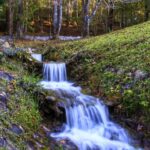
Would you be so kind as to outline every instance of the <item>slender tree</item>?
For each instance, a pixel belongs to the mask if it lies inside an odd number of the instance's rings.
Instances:
[[[108,31],[112,31],[113,27],[113,23],[114,9],[114,4],[113,0],[109,0],[108,3],[108,18],[107,23]]]
[[[62,0],[54,0],[53,3],[53,9],[54,7],[53,12],[53,38],[56,39],[58,38],[60,33],[62,22]]]
[[[23,0],[18,0],[18,12],[17,25],[17,36],[18,38],[22,38],[23,36],[24,25],[23,24]]]
[[[89,27],[90,29],[90,23],[92,19],[95,15],[101,3],[101,0],[98,1],[95,5],[94,10],[93,8],[91,15],[89,11],[90,0],[82,0],[82,4],[83,16],[83,37],[89,36],[90,34]]]
[[[146,22],[149,18],[150,8],[150,0],[145,0],[145,20]]]
[[[11,36],[13,36],[13,31],[14,29],[13,25],[14,15],[14,0],[9,0],[8,3],[8,28],[9,36],[13,37]]]

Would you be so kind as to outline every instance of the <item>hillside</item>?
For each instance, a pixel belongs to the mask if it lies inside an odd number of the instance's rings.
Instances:
[[[44,42],[42,41],[33,41],[15,40],[14,43],[15,47],[3,48],[1,44],[0,55],[0,105],[1,115],[0,120],[1,126],[0,130],[2,134],[1,141],[3,147],[7,149],[12,148],[24,149],[32,147],[42,149],[54,148],[56,145],[56,148],[60,149],[68,144],[72,149],[73,144],[69,142],[63,141],[56,143],[49,137],[50,131],[59,131],[62,120],[58,120],[56,109],[54,110],[53,105],[47,102],[45,97],[54,96],[53,93],[44,93],[41,87],[37,86],[37,82],[41,80],[42,66],[36,66],[34,60],[30,58],[29,50],[33,48],[35,53],[42,53],[44,57],[44,61],[65,61],[67,65],[67,71],[70,80],[75,82],[83,87],[83,93],[92,95],[100,98],[107,104],[110,109],[111,115],[111,119],[129,129],[135,138],[142,147],[150,147],[150,115],[149,117],[150,109],[150,21],[142,24],[130,27],[123,30],[117,31],[107,34],[101,36],[93,37],[76,41],[71,41],[67,42],[57,40]],[[48,118],[44,114],[43,110],[48,112]],[[15,50],[26,50],[24,51],[20,51],[14,54]],[[43,107],[40,106],[44,103]],[[57,96],[53,99],[57,99]]]
[[[113,110],[113,112],[118,119],[118,121],[122,121],[126,122],[129,126],[141,132],[145,131],[146,135],[144,136],[150,136],[150,132],[149,127],[150,118],[148,114],[150,113],[150,21],[142,24],[130,27],[123,30],[118,31],[114,32],[101,36],[94,37],[72,42],[68,42],[57,44],[53,44],[51,42],[49,47],[47,43],[44,49],[47,59],[55,60],[59,59],[64,60],[68,63],[68,71],[70,75],[70,79],[78,82],[88,90],[84,91],[102,98]],[[54,52],[54,55],[51,53]],[[141,127],[139,130],[139,126]]]

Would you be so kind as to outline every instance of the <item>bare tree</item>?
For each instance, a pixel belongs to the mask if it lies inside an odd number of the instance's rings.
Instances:
[[[60,33],[62,22],[62,0],[54,0],[53,3],[54,10],[53,11],[53,38],[56,39],[58,38]]]
[[[100,0],[97,2],[96,3],[94,9],[93,8],[91,15],[89,11],[90,0],[82,0],[82,4],[83,14],[83,37],[85,37],[90,35],[89,28],[90,27],[90,23],[92,19],[95,15],[101,3],[101,0]]]
[[[12,37],[13,36],[13,32],[14,26],[13,27],[14,13],[14,0],[9,0],[8,3],[8,31],[10,36]]]
[[[23,27],[24,29],[22,17],[23,17],[23,0],[18,0],[18,16],[17,20],[18,18],[17,23],[17,36],[18,38],[22,38],[23,36]]]

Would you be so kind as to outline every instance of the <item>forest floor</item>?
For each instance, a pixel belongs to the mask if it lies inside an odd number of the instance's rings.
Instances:
[[[30,48],[35,49],[35,53],[41,53],[44,55],[45,61],[65,61],[67,64],[69,79],[75,81],[80,85],[83,86],[84,92],[101,98],[109,107],[112,114],[112,119],[116,120],[134,133],[138,133],[137,137],[143,147],[150,147],[150,115],[149,117],[150,109],[150,21],[142,24],[131,27],[100,36],[74,41],[62,41],[58,40],[52,41],[26,41],[24,40],[14,41],[13,46],[20,48],[28,49]],[[34,134],[39,128],[42,119],[38,107],[35,94],[32,94],[39,88],[36,85],[40,78],[35,73],[23,68],[25,65],[22,59],[16,59],[16,57],[6,56],[0,50],[0,102],[6,100],[7,104],[5,103],[0,106],[3,106],[3,112],[0,118],[1,127],[0,132],[2,133],[3,141],[9,141],[16,143],[15,147],[22,147],[19,149],[24,149],[24,141],[32,139]],[[40,141],[37,141],[38,145],[43,142],[41,138]],[[17,134],[11,134],[17,130]],[[28,142],[32,144],[32,141]]]

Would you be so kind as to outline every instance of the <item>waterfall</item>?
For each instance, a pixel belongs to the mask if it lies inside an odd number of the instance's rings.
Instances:
[[[49,81],[54,81],[58,82],[65,81],[67,80],[66,69],[65,63],[56,63],[50,62],[52,63],[45,63],[43,67],[43,74],[44,80]]]
[[[36,60],[40,62],[42,61],[42,55],[40,54],[32,53],[31,56]]]
[[[68,82],[67,80],[65,63],[46,63],[43,67],[43,73],[44,79],[41,83],[45,89],[52,90],[56,92],[59,97],[65,101],[63,105],[64,105],[66,113],[66,117],[65,130],[60,133],[53,133],[50,135],[58,140],[67,139],[72,141],[78,148],[80,150],[135,150],[135,148],[130,145],[131,140],[126,131],[121,127],[114,122],[110,121],[109,116],[108,109],[101,100],[95,97],[87,95],[81,93],[81,88],[73,86],[73,83]]]

